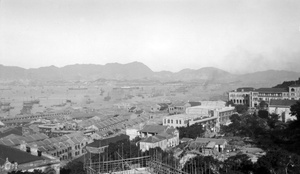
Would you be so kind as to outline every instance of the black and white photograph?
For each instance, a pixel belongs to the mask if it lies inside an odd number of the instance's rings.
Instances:
[[[0,174],[300,174],[300,0],[0,0]]]

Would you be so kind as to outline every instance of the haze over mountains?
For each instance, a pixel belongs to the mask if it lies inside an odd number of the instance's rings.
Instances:
[[[173,73],[168,71],[154,72],[147,66],[145,64],[138,62],[127,63],[129,64],[110,63],[105,65],[85,64],[68,65],[60,68],[54,66],[44,67],[33,69],[25,69],[20,67],[6,66],[0,65],[0,81],[23,80],[53,81],[58,80],[95,80],[99,79],[118,80],[148,80],[171,81],[193,81],[198,82],[221,83],[237,83],[253,85],[258,84],[266,84],[275,85],[284,81],[298,79],[300,75],[300,73],[291,71],[273,70],[262,71],[258,72],[239,75],[230,73],[226,71],[212,67],[205,67],[197,70],[189,69],[184,69],[178,72]]]

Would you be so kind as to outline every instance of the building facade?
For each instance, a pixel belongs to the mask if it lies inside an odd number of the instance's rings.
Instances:
[[[300,85],[298,84],[294,85],[289,86],[289,94],[290,96],[289,97],[293,100],[299,100],[300,98]]]
[[[295,116],[291,116],[290,112],[290,107],[296,103],[298,101],[296,100],[271,100],[269,105],[268,110],[270,114],[275,113],[273,114],[278,114],[279,118],[278,119],[283,122],[286,122],[290,120],[295,120],[296,118]]]
[[[257,107],[261,101],[266,101],[269,105],[271,100],[299,100],[300,98],[300,86],[299,84],[295,84],[288,87],[288,89],[282,88],[261,88],[257,89],[251,88],[239,88],[228,93],[228,101],[231,101],[233,104],[238,105],[246,105],[249,107]]]
[[[213,131],[218,131],[218,128],[220,124],[225,124],[229,122],[229,117],[235,112],[235,108],[230,106],[229,107],[221,106],[212,106],[206,105],[208,106],[200,106],[190,107],[186,109],[186,113],[184,114],[180,114],[168,116],[163,117],[163,125],[167,126],[178,127],[186,127],[197,123],[200,124]]]
[[[227,99],[233,103],[233,104],[238,105],[246,105],[250,107],[255,107],[259,104],[258,97],[258,92],[256,92],[254,88],[250,87],[245,87],[247,88],[239,88],[233,91],[230,91],[228,95],[229,99]]]

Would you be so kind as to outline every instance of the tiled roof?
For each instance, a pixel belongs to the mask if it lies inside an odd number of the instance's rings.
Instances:
[[[270,100],[270,105],[268,106],[283,106],[290,107],[292,105],[297,104],[295,103],[299,100]]]
[[[155,135],[159,138],[164,139],[168,139],[174,137],[174,135],[166,133],[167,132],[165,132]]]
[[[196,106],[200,106],[201,104],[201,102],[187,102],[192,106],[190,107]]]
[[[238,92],[250,92],[256,90],[252,87],[241,87],[243,88],[239,88],[235,91]]]
[[[141,132],[156,133],[160,133],[165,131],[167,128],[167,126],[157,125],[145,125],[142,130],[139,131]]]
[[[14,146],[14,143],[10,140],[1,140],[1,143],[0,144],[2,144],[9,146]],[[4,143],[2,143],[2,142],[3,142]]]
[[[160,110],[163,110],[168,108],[168,104],[164,103],[157,103],[159,104],[156,104],[160,106]]]
[[[211,141],[205,146],[209,148],[215,148],[213,147],[217,144],[216,143],[215,141]]]
[[[13,134],[17,135],[22,136],[22,127],[7,127],[9,128],[4,128],[0,129],[0,138],[7,136],[11,134]]]
[[[25,152],[15,148],[3,145],[0,144],[0,165],[2,165],[6,162],[5,161],[7,157],[10,162],[12,162],[13,161],[19,163],[17,164],[21,164],[30,163],[36,161],[45,160],[41,157],[35,156],[30,154],[30,153]]]
[[[9,139],[20,138],[21,136],[13,134],[11,134],[2,138]]]
[[[255,91],[257,91],[263,93],[277,93],[284,92],[288,92],[288,90],[284,88],[260,88]]]
[[[169,107],[182,106],[186,105],[185,104],[184,102],[180,101],[174,101],[176,102],[171,102],[173,103],[169,105]]]
[[[122,140],[129,140],[129,136],[124,134],[119,134],[121,135],[117,135],[117,136],[104,139],[99,140],[95,140],[94,142],[87,145],[89,147],[97,147],[95,148],[106,146],[110,144],[111,143],[115,143]]]
[[[181,141],[182,141],[186,142],[194,139],[191,138],[182,138]]]

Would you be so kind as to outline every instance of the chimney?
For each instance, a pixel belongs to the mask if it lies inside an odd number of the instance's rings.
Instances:
[[[26,147],[26,152],[31,153],[31,151],[30,147]]]
[[[41,157],[42,155],[42,151],[38,150],[37,151],[37,156]]]

